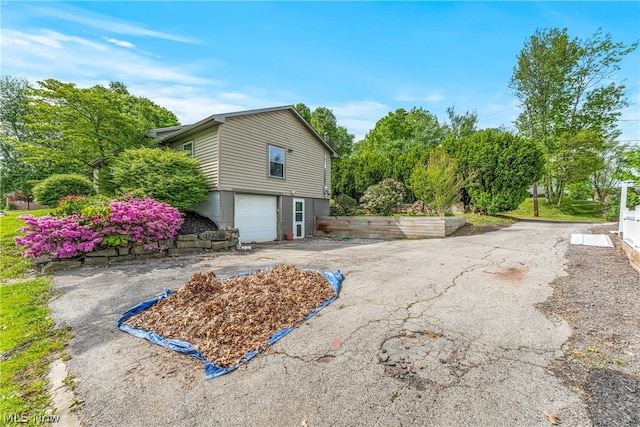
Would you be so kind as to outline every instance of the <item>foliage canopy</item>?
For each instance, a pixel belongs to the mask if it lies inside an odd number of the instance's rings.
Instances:
[[[197,159],[189,157],[187,153],[175,151],[170,149],[152,148],[127,149],[119,155],[113,162],[110,171],[114,186],[118,191],[137,195],[142,194],[155,200],[169,204],[180,210],[187,210],[199,202],[206,200],[207,183],[206,178],[199,168],[199,163]]]
[[[94,194],[94,188],[91,180],[83,176],[76,174],[54,174],[36,185],[33,189],[33,194],[36,202],[51,207],[57,207],[62,198],[70,195],[81,196],[90,195]]]
[[[615,82],[615,72],[619,70],[622,59],[637,48],[637,42],[629,46],[613,41],[610,34],[604,34],[599,30],[588,39],[571,38],[566,29],[539,29],[528,39],[520,53],[510,81],[510,86],[522,104],[522,112],[516,122],[521,134],[536,142],[542,149],[545,157],[545,167],[543,177],[546,197],[560,206],[567,185],[573,183],[587,180],[602,167],[602,154],[620,134],[617,124],[621,109],[628,105],[625,83]]]
[[[491,214],[515,209],[527,196],[527,189],[540,175],[544,160],[540,148],[532,141],[523,139],[506,132],[494,129],[478,131],[458,140],[448,140],[443,147],[456,160],[465,179],[471,179],[473,184],[466,189],[471,197],[471,203],[476,209]]]
[[[8,85],[12,80],[6,77],[5,84],[15,100],[6,104],[9,111],[2,118],[10,118],[9,127],[13,132],[5,132],[6,140],[18,154],[22,161],[46,173],[53,169],[71,172],[86,173],[97,163],[106,162],[119,152],[127,148],[154,145],[154,141],[146,137],[147,130],[154,128],[177,125],[178,121],[174,114],[147,99],[130,95],[123,83],[113,82],[107,87],[97,85],[87,88],[79,88],[73,83],[65,83],[52,79],[40,81],[37,87],[31,87],[28,83]]]

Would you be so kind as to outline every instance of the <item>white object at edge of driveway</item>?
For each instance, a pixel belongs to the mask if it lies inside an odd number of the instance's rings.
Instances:
[[[593,234],[571,234],[571,238],[570,243],[573,244],[584,245],[589,246],[610,247],[614,246],[609,236],[605,235]]]

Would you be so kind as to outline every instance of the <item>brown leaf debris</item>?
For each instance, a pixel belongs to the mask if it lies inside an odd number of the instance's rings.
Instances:
[[[548,419],[551,424],[556,425],[560,425],[561,423],[559,416],[554,412],[549,410],[543,412],[543,413]]]
[[[145,329],[159,334],[166,338],[178,339],[189,342],[202,353],[206,359],[218,366],[231,367],[238,363],[249,351],[264,350],[268,340],[274,333],[284,328],[296,326],[316,307],[336,294],[327,279],[318,272],[302,271],[291,265],[282,265],[241,276],[215,280],[215,273],[195,273],[187,284],[151,307],[131,317],[125,323],[131,326]]]

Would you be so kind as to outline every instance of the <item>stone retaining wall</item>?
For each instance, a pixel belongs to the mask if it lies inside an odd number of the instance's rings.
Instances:
[[[208,231],[200,234],[180,235],[175,238],[157,241],[144,245],[129,245],[103,249],[85,254],[81,257],[72,259],[49,261],[42,268],[43,272],[75,268],[85,265],[105,265],[116,262],[190,254],[199,253],[205,251],[214,251],[232,249],[238,245],[239,239],[238,229],[228,229],[226,230]]]

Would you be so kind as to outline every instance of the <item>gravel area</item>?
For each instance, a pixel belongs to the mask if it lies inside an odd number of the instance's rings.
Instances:
[[[568,261],[566,269],[567,275],[556,279],[551,285],[554,289],[553,296],[538,306],[551,317],[568,322],[573,331],[571,338],[563,345],[563,355],[553,361],[548,368],[568,386],[578,391],[584,400],[594,426],[640,426],[640,276],[631,266],[621,247],[620,239],[615,235],[610,235],[616,248],[571,245],[566,254]],[[597,225],[590,231],[594,234],[609,234],[617,225]]]

